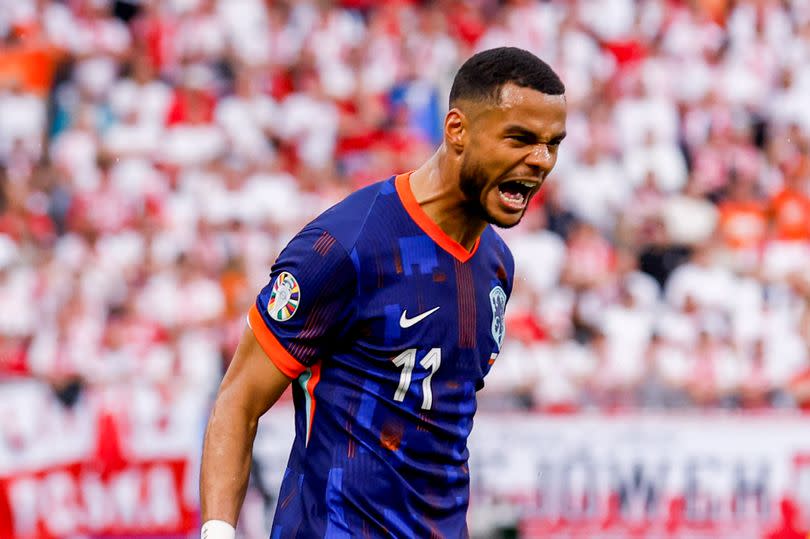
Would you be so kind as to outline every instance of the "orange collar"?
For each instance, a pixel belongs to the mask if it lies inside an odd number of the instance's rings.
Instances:
[[[442,248],[463,264],[467,262],[476,252],[480,243],[480,236],[476,241],[473,248],[469,251],[440,228],[425,212],[417,201],[410,187],[410,172],[395,176],[395,186],[400,199],[408,214],[421,229]]]

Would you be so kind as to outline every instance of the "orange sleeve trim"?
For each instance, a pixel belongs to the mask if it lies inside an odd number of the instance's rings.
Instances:
[[[279,370],[286,376],[292,379],[298,378],[307,368],[290,354],[267,326],[266,323],[254,303],[249,310],[248,318],[249,324],[254,335],[262,348],[268,357]]]
[[[410,187],[410,172],[396,176],[395,181],[396,190],[403,205],[409,215],[423,231],[443,249],[449,253],[462,263],[467,262],[476,252],[480,243],[480,236],[476,241],[471,251],[469,251],[440,228],[424,211],[416,199]]]

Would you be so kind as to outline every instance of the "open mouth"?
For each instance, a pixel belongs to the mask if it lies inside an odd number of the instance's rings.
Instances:
[[[519,210],[523,209],[526,205],[530,195],[540,182],[525,180],[508,180],[498,185],[498,188],[501,201],[510,209]]]

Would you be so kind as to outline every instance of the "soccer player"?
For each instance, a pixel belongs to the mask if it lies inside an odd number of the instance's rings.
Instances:
[[[278,500],[270,538],[367,537],[430,538],[467,536],[466,515],[469,500],[468,439],[476,406],[476,396],[505,339],[504,310],[512,289],[513,261],[510,251],[490,225],[508,228],[520,222],[529,202],[555,164],[559,144],[565,136],[566,104],[563,84],[550,67],[531,53],[515,48],[498,48],[476,54],[463,64],[455,78],[443,129],[444,142],[431,158],[414,172],[398,175],[358,191],[319,216],[290,241],[273,266],[270,279],[249,311],[247,327],[222,384],[208,424],[203,451],[201,488],[204,539],[231,539],[247,486],[251,451],[259,418],[292,382],[295,408],[295,438]]]

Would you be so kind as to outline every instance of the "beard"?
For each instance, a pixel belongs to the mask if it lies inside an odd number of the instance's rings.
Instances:
[[[483,200],[485,191],[490,182],[488,177],[484,170],[483,166],[469,159],[469,155],[465,155],[462,159],[459,175],[459,183],[460,189],[465,198],[464,207],[466,212],[470,217],[483,220],[483,221],[501,228],[510,228],[518,224],[520,219],[516,222],[503,223],[488,211]]]

